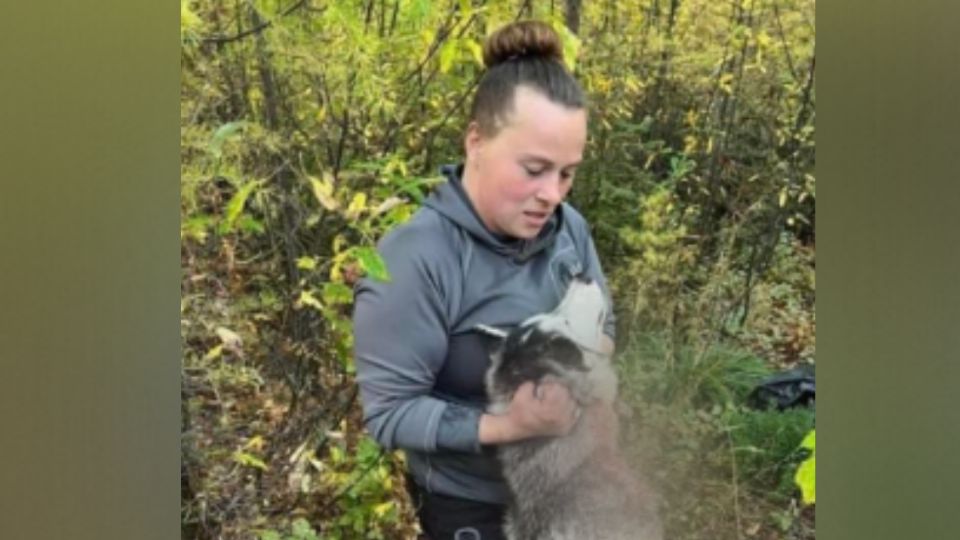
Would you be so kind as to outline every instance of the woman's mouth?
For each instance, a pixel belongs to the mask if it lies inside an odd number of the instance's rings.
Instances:
[[[549,216],[549,212],[524,211],[523,214],[529,221],[536,225],[542,225],[546,221]]]

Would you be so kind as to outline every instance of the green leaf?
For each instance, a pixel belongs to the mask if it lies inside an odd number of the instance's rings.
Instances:
[[[413,0],[408,9],[409,15],[409,19],[413,27],[420,27],[420,23],[422,23],[429,14],[431,5],[430,0]]]
[[[317,259],[313,257],[301,257],[296,260],[296,265],[298,269],[305,270],[314,270],[317,265]]]
[[[390,277],[385,263],[377,251],[369,247],[360,247],[356,249],[356,256],[362,268],[370,278],[380,281],[390,281]]]
[[[258,233],[263,233],[265,230],[263,223],[248,215],[241,215],[236,222],[236,225],[238,229],[245,232]]]
[[[247,200],[254,190],[262,184],[262,181],[250,181],[241,187],[230,200],[226,207],[225,220],[221,227],[221,232],[228,232],[234,229],[236,223],[238,218],[242,212]]]
[[[180,25],[181,39],[184,39],[186,36],[195,34],[199,32],[203,25],[203,21],[191,8],[188,0],[181,0]]]
[[[222,148],[225,141],[232,136],[236,134],[247,125],[248,122],[238,121],[236,122],[230,122],[223,125],[214,132],[209,145],[209,150],[214,157],[219,158],[222,156]]]
[[[340,305],[349,304],[353,299],[353,294],[351,289],[343,283],[338,283],[328,282],[323,284],[322,298],[325,303],[329,305]]]
[[[816,440],[815,430],[811,430],[805,437],[801,443],[801,447],[808,449],[815,452]]]
[[[262,470],[267,470],[268,466],[263,461],[257,457],[247,453],[239,451],[233,453],[233,460],[242,465],[253,467]]]
[[[298,540],[315,540],[318,538],[316,533],[314,530],[306,520],[302,518],[297,518],[292,525],[292,532],[294,537]]]
[[[472,39],[468,39],[464,42],[472,57],[479,67],[483,67],[484,65],[482,50],[481,45],[476,41]]]
[[[207,230],[213,222],[213,217],[206,215],[201,215],[187,219],[181,226],[181,235],[192,238],[199,242],[205,242],[208,233]]]
[[[561,39],[565,65],[572,72],[575,70],[577,57],[581,48],[581,39],[575,34],[564,24],[559,24],[559,32]]]
[[[449,39],[443,43],[440,53],[440,72],[446,74],[452,66],[458,52],[457,41]]]

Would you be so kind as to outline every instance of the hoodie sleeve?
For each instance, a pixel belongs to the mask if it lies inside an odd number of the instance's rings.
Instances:
[[[409,222],[381,241],[380,250],[391,278],[390,282],[379,282],[369,279],[360,280],[356,290],[353,320],[356,366],[366,428],[381,445],[389,449],[397,448],[430,452],[445,450],[479,452],[478,425],[482,412],[434,398],[430,394],[447,354],[448,338],[447,308],[443,293],[445,283],[440,274],[442,250],[434,229]]]

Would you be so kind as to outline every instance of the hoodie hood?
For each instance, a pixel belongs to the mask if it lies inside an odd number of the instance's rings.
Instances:
[[[493,233],[485,226],[469,198],[461,182],[463,164],[441,166],[440,171],[447,181],[437,186],[428,198],[424,201],[424,205],[434,210],[442,216],[470,234],[477,242],[500,254],[509,257],[515,262],[522,263],[536,254],[552,245],[562,224],[563,216],[563,205],[558,205],[553,215],[549,218],[536,238],[524,240]]]

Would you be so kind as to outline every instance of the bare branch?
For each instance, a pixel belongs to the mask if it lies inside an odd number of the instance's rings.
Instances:
[[[209,36],[202,39],[203,43],[215,43],[219,44],[237,41],[248,36],[259,33],[271,26],[276,19],[289,15],[295,11],[309,5],[309,0],[299,0],[292,5],[281,12],[278,16],[273,19],[264,21],[251,28],[230,36]]]

